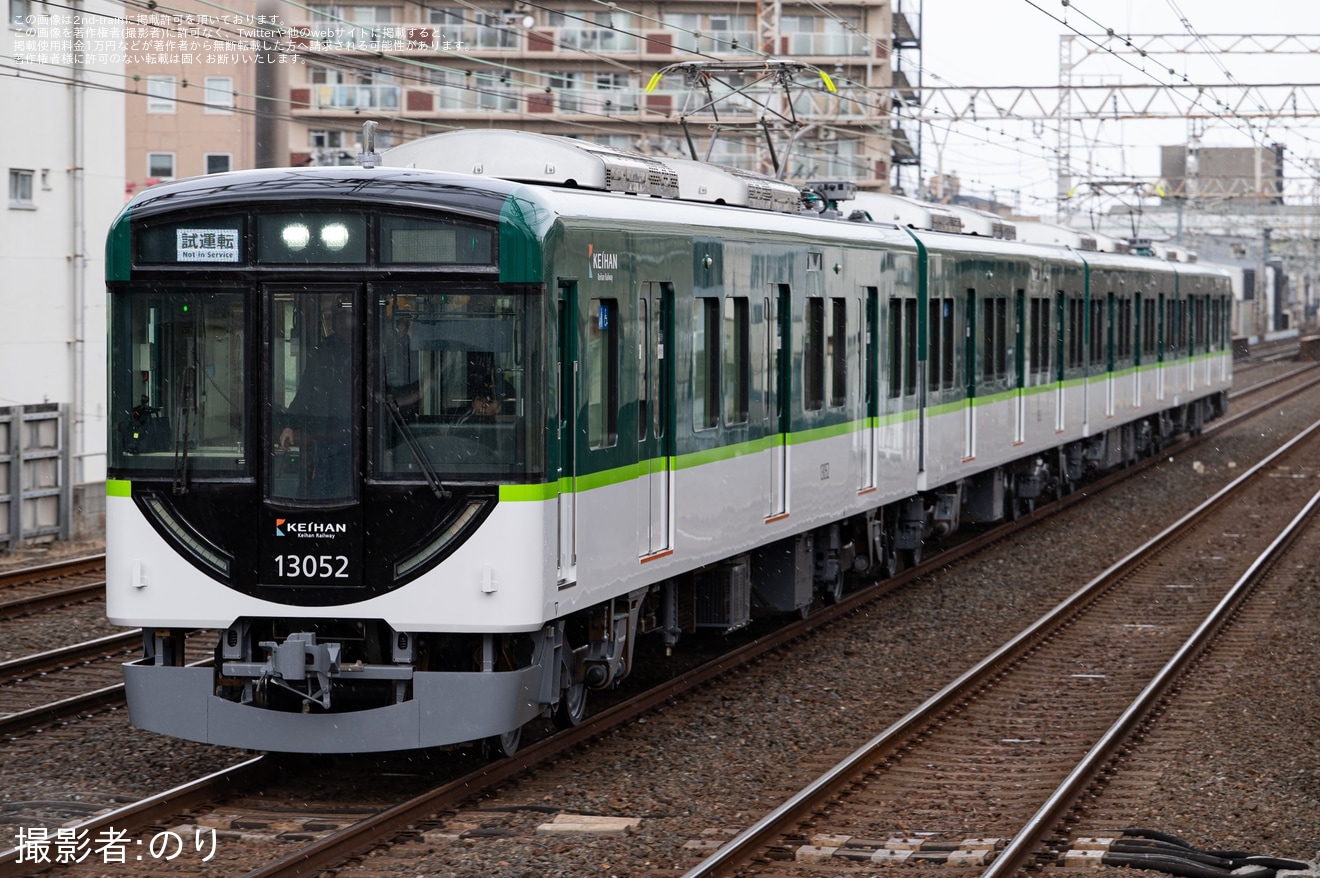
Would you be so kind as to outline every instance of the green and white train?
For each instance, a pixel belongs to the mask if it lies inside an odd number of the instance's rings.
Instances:
[[[346,167],[245,171],[162,184],[136,196],[108,235],[110,454],[107,511],[108,618],[144,629],[144,657],[124,666],[131,720],[140,727],[191,740],[272,751],[367,752],[485,740],[510,753],[525,722],[544,714],[570,725],[582,719],[589,690],[614,686],[631,672],[637,638],[739,628],[758,612],[806,613],[814,599],[839,600],[849,576],[882,574],[919,558],[924,541],[968,523],[1015,516],[1095,469],[1125,463],[1224,412],[1231,373],[1229,277],[1220,270],[1145,256],[1086,251],[872,222],[863,198],[836,204],[772,180],[516,132],[468,131],[430,137]],[[213,667],[188,663],[184,640],[218,631]]]

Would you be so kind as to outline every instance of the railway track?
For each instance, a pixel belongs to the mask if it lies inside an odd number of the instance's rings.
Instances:
[[[120,664],[141,656],[141,633],[139,629],[132,630],[0,663],[0,737],[12,738],[59,722],[122,706],[125,697]],[[200,634],[188,640],[188,659],[194,664],[209,664],[214,649],[213,638]]]
[[[590,724],[566,735],[526,748],[518,757],[455,779],[412,802],[386,809],[348,828],[328,829],[332,821],[319,821],[320,830],[301,832],[302,836],[320,836],[323,840],[270,866],[257,869],[250,874],[315,874],[320,865],[340,861],[376,844],[382,832],[388,834],[425,819],[426,815],[458,806],[454,803],[470,800],[476,791],[486,789],[555,759],[584,740],[633,721],[633,709],[649,709],[708,683],[741,659],[733,655],[720,660],[715,667],[693,672],[646,696],[644,701],[627,708],[616,708],[588,719]],[[224,778],[209,782],[202,780],[189,787],[190,801],[206,802],[233,796],[244,782],[258,788],[263,782],[257,779],[240,782],[234,778],[249,777],[254,778],[287,772],[287,768],[254,770],[250,776],[237,768],[220,773]],[[875,594],[861,594],[850,597],[837,607],[812,617],[799,629],[786,633],[785,640],[801,637],[865,605]],[[148,822],[161,820],[158,812],[146,810],[140,818],[127,809],[114,818],[121,829],[140,819]],[[969,554],[1002,536],[1002,532],[970,542],[957,551]],[[776,646],[769,641],[757,644],[755,650],[744,657],[748,662]],[[918,569],[891,583],[896,586],[923,572]],[[178,816],[182,798],[167,795]],[[7,861],[0,864],[0,875],[28,873],[5,871]],[[936,564],[952,563],[952,555],[943,555]],[[1087,493],[1095,493],[1100,486],[1087,487]],[[1069,503],[1081,499],[1078,494],[1068,499]],[[1181,454],[1183,445],[1170,450]]]
[[[23,617],[47,609],[103,599],[105,583],[105,560],[103,554],[67,560],[34,567],[21,568],[0,573],[0,619]]]
[[[123,703],[122,675],[119,664],[140,655],[141,634],[136,630],[125,634],[113,635],[0,663],[0,736],[10,737],[43,725]]]
[[[1046,845],[1110,761],[1231,616],[1264,569],[1312,517],[1318,502],[1320,422],[1089,584],[978,665],[855,752],[689,872],[684,878],[753,873],[782,858],[825,865],[831,860],[882,862],[952,861],[967,866],[986,866],[985,878],[1013,874],[1061,852]]]

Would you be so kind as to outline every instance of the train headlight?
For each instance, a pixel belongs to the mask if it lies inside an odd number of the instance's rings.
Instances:
[[[291,223],[283,228],[281,235],[283,241],[290,250],[300,251],[306,247],[310,239],[310,229],[303,223]]]
[[[320,235],[321,241],[330,251],[340,251],[348,244],[349,234],[347,227],[342,223],[332,223],[322,227]]]

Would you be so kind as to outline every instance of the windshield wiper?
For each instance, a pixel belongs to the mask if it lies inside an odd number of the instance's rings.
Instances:
[[[387,397],[385,403],[395,424],[403,438],[414,459],[423,473],[428,485],[438,499],[448,499],[453,495],[440,482],[423,449],[403,417],[396,400],[392,397]]]

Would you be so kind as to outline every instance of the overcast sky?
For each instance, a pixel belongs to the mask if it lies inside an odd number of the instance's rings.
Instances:
[[[923,85],[980,85],[1053,86],[1060,82],[1060,37],[1065,34],[1102,34],[1111,27],[1117,34],[1168,34],[1182,37],[1245,34],[1320,34],[1320,3],[1305,0],[1089,0],[1037,0],[901,0],[908,12],[921,6]],[[1056,124],[1017,122],[986,118],[979,123],[927,124],[922,133],[923,173],[928,177],[940,167],[960,177],[964,193],[994,194],[1004,203],[1018,203],[1023,213],[1054,215],[1059,167],[1054,157],[1060,142]],[[1073,178],[1159,175],[1159,145],[1186,143],[1190,129],[1186,119],[1166,121],[1126,120],[1071,126]],[[1205,84],[1320,83],[1320,54],[1261,56],[1223,54],[1213,58],[1188,56],[1151,58],[1145,66],[1165,81],[1187,79]],[[1259,122],[1262,141],[1284,143],[1293,162],[1287,167],[1291,193],[1310,193],[1313,187],[1305,172],[1310,160],[1320,158],[1320,119]],[[1098,55],[1075,67],[1075,82],[1094,84],[1150,84],[1155,80],[1132,67]],[[1206,123],[1202,143],[1207,146],[1250,146],[1252,142],[1239,121]],[[1319,87],[1308,90],[1311,102],[1320,102]],[[1320,44],[1319,35],[1308,44]]]

